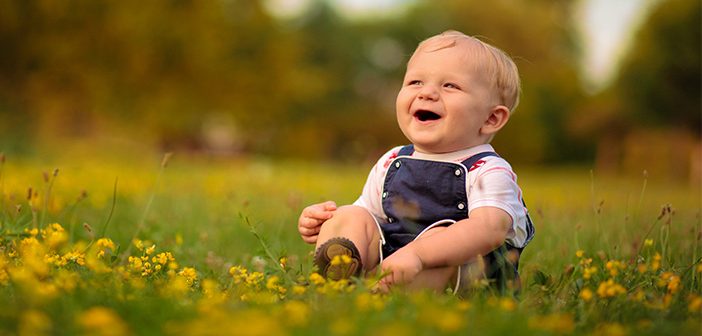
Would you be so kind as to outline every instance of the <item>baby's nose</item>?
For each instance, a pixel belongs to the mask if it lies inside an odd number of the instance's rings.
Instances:
[[[418,97],[419,99],[436,100],[438,99],[438,91],[434,85],[424,85],[419,92]]]

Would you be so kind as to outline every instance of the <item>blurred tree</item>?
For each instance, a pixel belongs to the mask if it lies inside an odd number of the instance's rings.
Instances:
[[[702,18],[702,3],[698,0],[666,0],[660,2],[635,37],[633,45],[623,62],[614,90],[619,90],[621,98],[627,102],[627,111],[630,115],[632,124],[651,126],[673,126],[687,129],[700,137],[702,124],[701,85],[702,74],[701,69],[702,61],[700,53]]]
[[[699,0],[664,0],[658,2],[634,36],[631,46],[621,63],[618,74],[611,87],[595,96],[585,104],[578,107],[570,120],[569,129],[574,136],[595,139],[597,151],[596,164],[598,168],[607,171],[638,173],[643,169],[660,176],[683,178],[697,174],[700,157],[699,151],[702,122],[701,91],[701,25],[702,6]]]
[[[204,114],[223,109],[246,123],[268,114],[259,112],[275,107],[276,101],[267,93],[277,91],[279,72],[294,68],[291,63],[284,63],[287,56],[285,43],[279,43],[273,20],[262,9],[258,1],[233,0],[224,2],[179,0],[98,2],[81,0],[57,1],[39,1],[1,0],[0,5],[0,44],[4,51],[0,58],[0,112],[7,121],[11,114],[27,114],[31,130],[37,137],[52,140],[59,136],[88,136],[98,134],[112,127],[143,135],[166,145],[175,142],[190,146],[197,146],[199,128]]]

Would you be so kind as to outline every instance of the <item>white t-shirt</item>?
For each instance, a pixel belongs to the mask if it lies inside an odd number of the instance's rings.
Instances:
[[[512,226],[507,235],[506,242],[515,247],[523,247],[527,239],[527,211],[522,202],[522,195],[521,190],[517,184],[517,178],[508,162],[500,157],[488,156],[479,160],[471,167],[465,167],[469,170],[466,180],[466,187],[468,202],[468,214],[475,208],[489,206],[501,209],[508,213],[512,220]],[[384,212],[382,205],[382,196],[384,181],[389,164],[396,158],[402,146],[398,146],[385,153],[378,161],[370,172],[363,190],[362,194],[353,204],[369,210],[376,218],[380,225],[387,222],[387,216]],[[467,149],[449,153],[437,154],[426,154],[415,151],[411,154],[412,158],[427,160],[459,163],[476,154],[483,152],[494,152],[493,147],[487,143]]]

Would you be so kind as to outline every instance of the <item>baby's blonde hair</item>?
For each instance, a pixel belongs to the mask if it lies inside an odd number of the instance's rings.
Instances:
[[[449,30],[437,35],[428,38],[420,43],[415,51],[415,55],[418,51],[431,52],[456,46],[459,41],[463,40],[477,46],[476,51],[481,55],[478,65],[485,73],[487,78],[496,89],[501,103],[513,112],[519,103],[519,98],[521,90],[520,85],[520,79],[517,67],[513,60],[503,51],[475,37],[453,30]]]

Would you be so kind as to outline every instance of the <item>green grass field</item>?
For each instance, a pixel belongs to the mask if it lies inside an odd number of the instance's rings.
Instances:
[[[474,294],[465,298],[444,294],[394,292],[385,296],[370,291],[373,279],[334,283],[319,278],[312,269],[311,248],[300,240],[295,227],[300,210],[309,203],[332,199],[341,204],[353,202],[362,188],[369,166],[251,159],[231,161],[173,156],[164,167],[159,156],[143,154],[116,158],[105,154],[4,159],[0,172],[0,334],[34,335],[39,334],[214,334],[268,335],[465,334],[491,335],[516,334],[574,334],[620,335],[698,334],[702,325],[702,292],[700,188],[657,180],[655,176],[616,178],[577,168],[552,168],[536,169],[515,167],[538,234],[525,251],[520,262],[523,290],[517,297],[496,295],[476,281]]]

